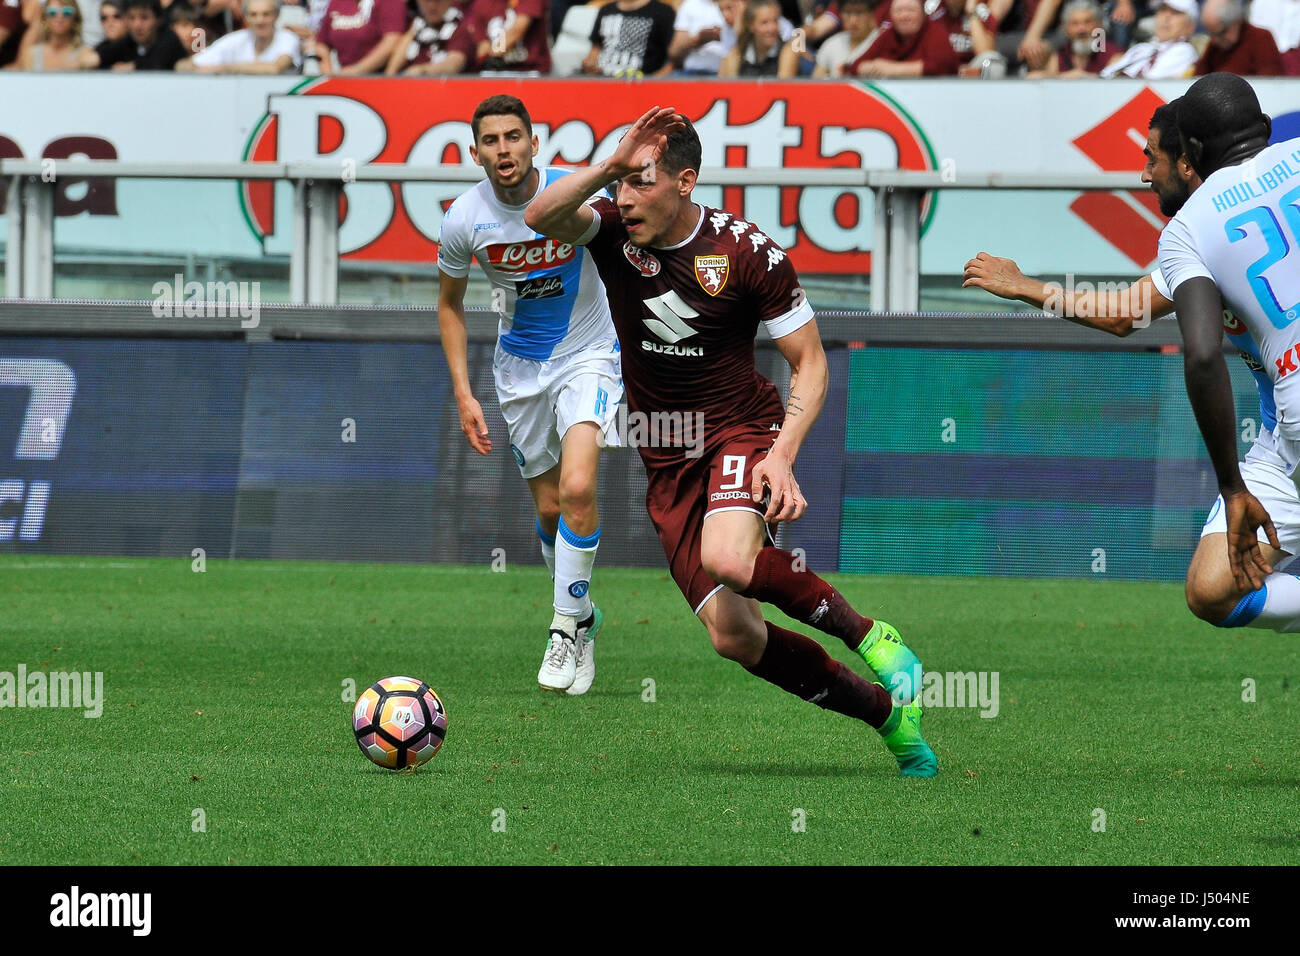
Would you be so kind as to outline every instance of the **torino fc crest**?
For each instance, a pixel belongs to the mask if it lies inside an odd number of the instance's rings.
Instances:
[[[717,296],[725,285],[729,274],[729,255],[717,255],[715,256],[696,256],[694,261],[696,278],[703,290],[711,296]]]

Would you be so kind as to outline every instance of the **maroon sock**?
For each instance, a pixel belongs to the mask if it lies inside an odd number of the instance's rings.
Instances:
[[[882,726],[892,711],[893,702],[883,687],[867,681],[845,666],[829,657],[819,643],[801,635],[766,622],[767,643],[763,656],[757,664],[746,669],[753,674],[791,693],[824,709],[832,710],[863,721],[876,728]]]
[[[872,626],[873,620],[859,615],[833,586],[808,569],[794,570],[804,564],[788,551],[767,545],[757,555],[750,583],[740,594],[775,606],[791,617],[844,641],[854,651]]]

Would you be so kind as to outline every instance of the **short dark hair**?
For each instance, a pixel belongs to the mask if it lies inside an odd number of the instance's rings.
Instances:
[[[1194,169],[1204,179],[1223,165],[1229,153],[1252,140],[1267,140],[1271,131],[1271,120],[1261,109],[1256,93],[1248,82],[1235,74],[1216,72],[1199,78],[1178,101],[1177,118],[1184,151]]]
[[[194,25],[199,24],[202,15],[199,6],[190,0],[175,0],[168,9],[170,24],[187,23]]]
[[[1159,149],[1168,156],[1172,162],[1176,162],[1183,152],[1177,120],[1177,105],[1180,98],[1157,107],[1150,120],[1149,129],[1159,133]]]
[[[841,0],[839,7],[841,15],[845,9],[852,7],[861,7],[873,12],[875,8],[882,0]]]
[[[487,116],[510,115],[518,117],[523,123],[529,138],[534,134],[530,116],[523,102],[516,97],[503,94],[497,94],[489,97],[482,101],[476,108],[471,121],[472,132],[476,143],[479,136],[481,120]]]
[[[666,172],[674,175],[685,169],[691,169],[699,173],[702,161],[702,148],[698,134],[690,120],[683,115],[684,127],[675,130],[668,135],[665,149],[660,159],[660,164]]]
[[[153,14],[157,19],[162,19],[163,13],[159,0],[125,0],[122,6],[123,14],[128,13],[134,9],[142,9]]]

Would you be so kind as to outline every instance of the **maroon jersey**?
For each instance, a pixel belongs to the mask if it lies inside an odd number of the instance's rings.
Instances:
[[[700,220],[688,239],[670,248],[633,246],[614,202],[601,197],[590,205],[598,218],[582,243],[590,252],[604,284],[621,347],[623,382],[631,411],[646,415],[678,411],[703,424],[703,445],[707,449],[730,428],[755,422],[780,423],[784,406],[774,386],[755,370],[754,344],[760,320],[776,339],[792,332],[814,317],[785,251],[752,224],[724,211],[697,205]],[[645,447],[639,449],[648,468],[683,462],[685,447]]]

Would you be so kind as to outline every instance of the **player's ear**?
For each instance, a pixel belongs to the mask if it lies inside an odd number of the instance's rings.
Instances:
[[[469,153],[474,162],[481,167],[483,164],[480,158],[479,153],[475,144],[471,144],[469,147]]]
[[[697,180],[697,171],[688,168],[682,170],[678,175],[677,183],[679,194],[684,197],[689,195],[695,187]]]
[[[533,157],[536,157],[539,151],[539,137],[534,133],[531,140],[531,153]]]
[[[1189,182],[1196,174],[1186,155],[1181,153],[1176,162],[1175,168],[1178,176],[1185,182]]]

